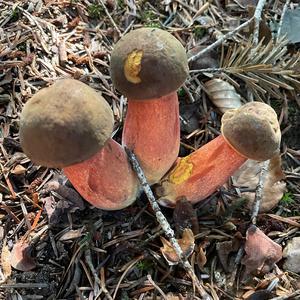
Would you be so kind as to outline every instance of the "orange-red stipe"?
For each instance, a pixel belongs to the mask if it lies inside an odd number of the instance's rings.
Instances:
[[[138,181],[128,161],[127,155],[122,147],[118,143],[111,139],[109,139],[101,150],[97,154],[82,162],[63,168],[64,172],[81,196],[96,207],[108,210],[117,210],[127,207],[135,201],[138,193]]]
[[[122,144],[134,152],[137,156],[144,171],[149,184],[157,183],[162,178],[175,162],[178,155],[180,143],[179,105],[176,91],[165,96],[155,99],[150,99],[142,101],[129,99],[128,104],[128,108],[123,131]]]
[[[225,183],[228,179],[247,159],[247,158],[235,151],[225,140],[222,135],[221,135],[205,145],[186,157],[178,159],[175,165],[165,177],[160,182],[156,187],[156,192],[162,205],[170,207],[174,207],[176,203],[176,200],[183,196],[190,202],[195,203],[209,196],[217,189]]]

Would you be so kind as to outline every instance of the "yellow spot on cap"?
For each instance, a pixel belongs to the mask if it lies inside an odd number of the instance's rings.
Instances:
[[[180,184],[187,180],[191,175],[193,168],[193,164],[187,160],[189,160],[189,157],[185,157],[180,160],[179,163],[169,176],[169,181],[172,183],[176,184]]]
[[[143,51],[141,50],[135,50],[128,54],[128,55],[124,64],[124,74],[127,80],[132,83],[136,84],[141,82],[141,77],[140,79],[139,74],[141,70],[141,62],[143,54]]]

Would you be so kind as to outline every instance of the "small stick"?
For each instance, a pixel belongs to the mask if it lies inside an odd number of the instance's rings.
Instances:
[[[238,32],[245,27],[246,27],[254,20],[254,16],[247,21],[240,25],[232,31],[227,33],[215,42],[188,59],[188,62],[191,62],[196,60],[201,56],[215,48],[220,45],[224,41]]]
[[[280,20],[278,29],[277,34],[276,42],[278,42],[278,40],[280,37],[282,29],[283,20],[289,4],[290,2],[290,0],[286,0],[286,2],[283,8]]]
[[[168,238],[180,260],[180,262],[191,278],[195,285],[198,291],[204,300],[210,300],[211,298],[204,289],[201,284],[199,280],[195,274],[192,267],[188,261],[184,256],[182,250],[177,241],[175,237],[174,232],[169,224],[167,220],[161,211],[159,206],[149,185],[142,169],[134,153],[127,148],[124,148],[127,154],[134,170],[146,195],[155,214],[156,218],[163,230],[165,234]]]
[[[110,20],[112,24],[115,28],[119,36],[123,35],[122,34],[120,30],[110,14],[107,9],[105,5],[102,0],[98,0],[101,5],[103,8],[106,14]]]
[[[259,0],[256,7],[254,15],[254,25],[253,40],[253,44],[255,47],[258,43],[259,31],[259,25],[261,20],[261,16],[263,8],[266,2],[266,0]]]
[[[296,290],[296,291],[288,295],[281,296],[269,299],[272,300],[283,300],[292,299],[290,300],[295,299],[300,299],[298,298],[294,298],[295,296],[299,296],[300,294],[300,290]]]
[[[259,210],[262,198],[262,196],[264,185],[266,178],[270,160],[268,160],[264,162],[261,168],[259,177],[259,181],[256,188],[255,196],[255,200],[253,205],[252,212],[251,220],[252,224],[256,224],[256,220]]]

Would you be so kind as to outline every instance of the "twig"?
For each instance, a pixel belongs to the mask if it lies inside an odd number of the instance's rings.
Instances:
[[[220,45],[224,41],[238,32],[242,29],[250,24],[254,19],[254,16],[247,21],[240,25],[232,31],[227,33],[215,42],[188,59],[188,62],[191,62],[196,60],[201,56],[215,48]]]
[[[261,16],[263,8],[266,2],[266,0],[259,0],[256,7],[254,14],[254,23],[253,40],[253,44],[255,47],[258,43],[259,33],[259,25],[261,20]]]
[[[290,0],[286,0],[286,2],[283,8],[280,20],[278,29],[277,34],[276,43],[280,37],[282,29],[283,20],[289,4],[290,2]]]
[[[251,220],[252,224],[256,224],[256,218],[258,214],[262,198],[262,196],[265,180],[266,178],[270,160],[268,160],[263,163],[263,164],[260,171],[259,180],[258,184],[256,188],[255,196],[255,200],[253,205],[252,212]]]
[[[148,280],[153,286],[161,295],[164,298],[162,299],[168,300],[168,297],[166,295],[160,288],[153,280],[150,274],[148,274],[147,277]]]
[[[197,289],[204,300],[209,300],[211,298],[204,289],[199,280],[195,274],[192,267],[186,258],[183,254],[182,250],[177,241],[175,237],[174,232],[170,226],[167,220],[161,211],[159,206],[149,185],[143,171],[140,166],[138,161],[135,155],[132,151],[127,148],[125,148],[127,154],[134,170],[146,195],[155,214],[156,218],[163,230],[165,234],[168,238],[180,260],[180,262],[191,278]]]
[[[300,290],[298,290],[288,295],[281,296],[269,299],[272,300],[281,300],[294,299],[300,299],[298,298],[299,297],[295,298],[295,296],[299,296],[300,294]]]
[[[116,30],[119,36],[123,35],[122,34],[120,30],[110,14],[107,9],[105,5],[102,0],[98,0],[101,5],[103,8],[110,21]]]

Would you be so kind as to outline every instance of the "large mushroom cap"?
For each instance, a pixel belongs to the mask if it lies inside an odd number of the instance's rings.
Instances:
[[[118,90],[126,96],[132,99],[148,99],[161,97],[177,90],[184,82],[188,74],[188,65],[186,53],[184,48],[178,40],[169,33],[160,29],[154,28],[143,28],[134,30],[127,34],[117,42],[111,55],[111,75],[113,83]]]
[[[248,158],[259,161],[267,160],[279,153],[281,134],[279,125],[275,111],[267,104],[259,102],[250,102],[237,109],[227,111],[222,118],[222,126],[221,130],[224,137],[233,148],[242,155]]]
[[[64,167],[88,159],[99,151],[110,137],[113,129],[113,115],[109,105],[101,95],[87,85],[79,81],[71,79],[63,79],[50,86],[39,91],[26,103],[23,109],[20,120],[20,137],[21,145],[24,151],[33,162],[50,167]]]

